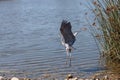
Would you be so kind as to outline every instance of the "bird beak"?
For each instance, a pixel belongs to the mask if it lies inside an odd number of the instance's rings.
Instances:
[[[72,51],[72,49],[68,49],[66,50],[68,53]]]

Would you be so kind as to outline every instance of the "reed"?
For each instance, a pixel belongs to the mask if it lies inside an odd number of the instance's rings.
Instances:
[[[92,25],[92,28],[89,29],[94,33],[95,37],[97,40],[97,42],[100,48],[100,51],[102,55],[102,61],[108,69],[109,69],[115,72],[120,72],[120,0],[92,0],[92,6],[91,4],[92,9],[92,13],[93,12],[95,16],[94,21],[91,25]]]

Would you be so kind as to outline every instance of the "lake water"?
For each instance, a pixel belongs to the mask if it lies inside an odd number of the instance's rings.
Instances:
[[[54,73],[59,75],[63,74],[74,73],[88,73],[95,72],[100,70],[99,59],[99,52],[97,49],[96,43],[95,42],[89,31],[90,30],[83,31],[78,34],[77,39],[74,45],[74,47],[77,49],[72,52],[72,59],[71,63],[72,65],[70,66],[66,64],[66,53],[64,48],[61,44],[59,34],[59,30],[61,23],[62,19],[66,19],[72,23],[73,29],[72,27],[73,32],[83,27],[87,27],[88,26],[84,26],[87,22],[84,15],[87,10],[85,6],[80,4],[84,4],[88,3],[84,0],[53,0],[0,0],[0,73],[3,74],[3,73],[9,75],[19,75],[23,76],[26,75],[26,76],[34,78],[34,77],[38,77],[43,74],[50,74],[48,73],[54,74]]]

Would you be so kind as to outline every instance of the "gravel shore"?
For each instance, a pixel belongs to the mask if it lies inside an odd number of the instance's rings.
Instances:
[[[116,74],[111,72],[99,72],[97,73],[96,73],[92,75],[85,78],[81,78],[80,76],[76,76],[72,74],[65,75],[63,78],[61,75],[61,78],[57,78],[57,77],[50,74],[45,74],[38,78],[34,79],[27,78],[15,77],[17,76],[11,77],[7,77],[7,75],[1,76],[0,75],[0,80],[120,80],[120,74]]]

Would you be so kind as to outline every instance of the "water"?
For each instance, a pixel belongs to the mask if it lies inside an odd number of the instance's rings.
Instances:
[[[99,63],[99,53],[96,46],[95,42],[88,30],[80,32],[74,45],[74,47],[77,49],[72,52],[72,63],[71,61],[72,66],[70,68],[66,63],[66,53],[64,47],[60,44],[59,30],[61,22],[64,18],[70,21],[73,27],[73,31],[77,31],[80,27],[85,27],[86,22],[84,14],[87,10],[85,6],[84,5],[80,5],[80,3],[86,4],[86,1],[76,0],[23,0],[0,0],[0,72],[3,73],[15,75],[22,75],[24,74],[30,77],[37,77],[41,75],[41,74],[52,73],[60,74],[75,73],[86,73],[98,71],[100,66]]]

